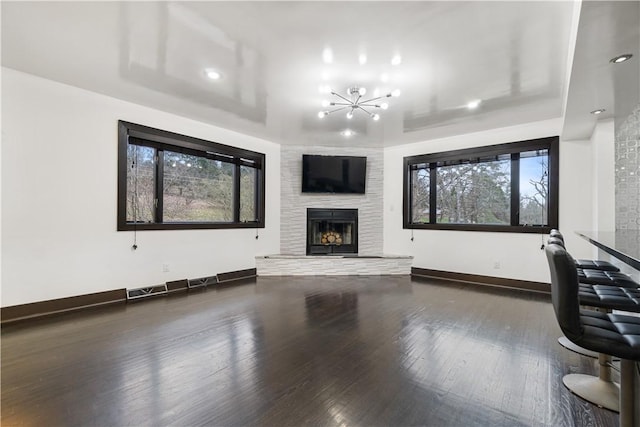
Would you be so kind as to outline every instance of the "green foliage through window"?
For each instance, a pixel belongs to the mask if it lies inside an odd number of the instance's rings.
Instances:
[[[404,202],[404,227],[488,231],[544,232],[557,225],[557,215],[558,137],[548,138],[457,151],[405,157]]]
[[[118,230],[145,229],[264,227],[264,154],[188,137],[120,121],[119,150],[119,201]]]

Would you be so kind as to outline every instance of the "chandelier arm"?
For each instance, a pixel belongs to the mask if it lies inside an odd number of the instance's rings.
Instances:
[[[362,110],[371,117],[373,117],[374,114],[370,112],[366,109],[361,106],[363,104],[359,104],[361,105],[358,105],[358,109],[359,108]]]
[[[336,96],[340,98],[349,103],[349,105],[353,104],[354,103],[350,100],[335,92],[331,92],[331,94]]]
[[[346,106],[344,106],[327,112],[327,114],[330,114],[338,111],[343,110],[347,108],[349,108],[350,105]]]
[[[354,104],[350,103],[333,102],[329,105],[338,105],[351,106]]]
[[[357,105],[361,106],[372,107],[378,108],[381,108],[381,105],[377,104],[376,104],[361,103]]]
[[[361,104],[366,103],[367,103],[378,100],[382,98],[387,97],[386,94],[385,96],[381,96],[365,100],[361,102]]]

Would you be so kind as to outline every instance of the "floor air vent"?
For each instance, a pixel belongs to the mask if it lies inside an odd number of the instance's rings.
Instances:
[[[149,287],[138,288],[132,289],[127,289],[127,300],[137,299],[159,295],[168,294],[167,284],[163,284]]]

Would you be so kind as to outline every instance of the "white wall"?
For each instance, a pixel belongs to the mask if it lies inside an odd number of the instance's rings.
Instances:
[[[549,282],[548,268],[544,252],[539,249],[544,237],[538,234],[429,230],[413,230],[414,241],[411,241],[412,230],[402,229],[402,201],[403,157],[420,154],[445,151],[559,135],[562,127],[561,118],[546,121],[406,145],[386,149],[384,165],[384,253],[414,256],[414,267],[543,282]],[[588,257],[591,253],[590,245],[574,235],[574,230],[591,229],[591,200],[590,185],[592,181],[590,141],[569,142],[560,141],[560,228],[567,237],[567,246],[575,257]],[[498,262],[500,268],[495,268]]]
[[[602,231],[615,231],[615,145],[614,122],[613,118],[608,120],[598,121],[591,138],[592,157],[593,167],[593,177],[592,181],[593,191],[593,211],[594,213],[592,229]]]
[[[115,289],[137,287],[255,267],[255,256],[279,252],[280,229],[280,148],[276,144],[163,112],[3,68],[2,75],[2,306],[6,306]],[[254,229],[228,230],[147,231],[138,232],[138,250],[132,252],[133,232],[116,232],[117,162],[117,123],[118,119],[266,153],[266,228],[259,230],[260,238],[256,241]],[[169,264],[170,272],[162,272],[162,264]]]

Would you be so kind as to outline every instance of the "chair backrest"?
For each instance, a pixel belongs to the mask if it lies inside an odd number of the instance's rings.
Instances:
[[[559,230],[555,229],[551,229],[549,235],[551,237],[557,238],[564,242],[564,238],[562,234]]]
[[[580,308],[578,294],[579,285],[575,261],[562,245],[554,244],[549,244],[545,249],[551,275],[551,285],[552,301],[556,317],[560,327],[564,334],[572,341],[582,338],[583,333],[583,327],[580,318]]]
[[[560,238],[554,236],[550,236],[547,242],[548,245],[554,245],[552,244],[559,245],[564,248],[565,248],[564,241]]]

